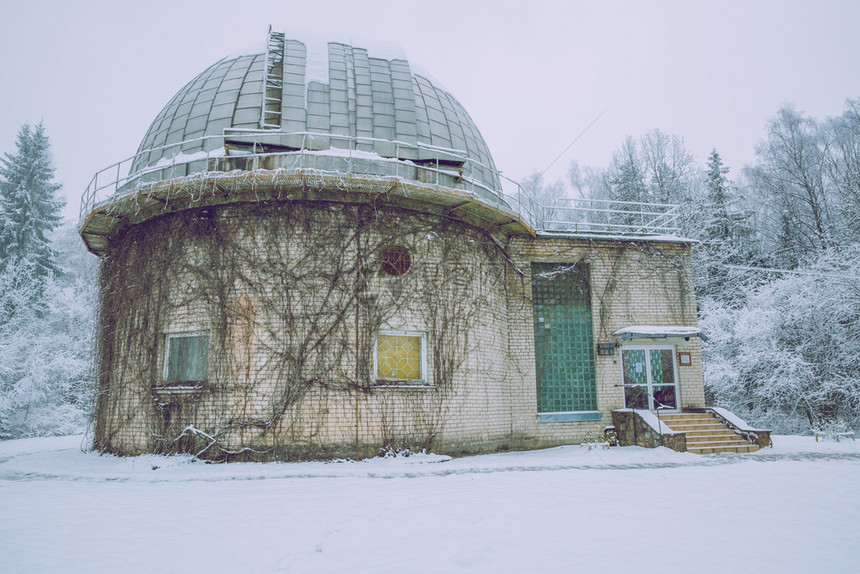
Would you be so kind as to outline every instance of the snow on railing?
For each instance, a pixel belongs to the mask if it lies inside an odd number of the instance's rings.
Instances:
[[[620,235],[676,235],[680,230],[676,223],[680,215],[679,205],[591,199],[564,198],[559,205],[541,206],[542,220],[541,229],[546,233]]]
[[[184,177],[190,174],[263,169],[263,165],[294,169],[317,169],[320,156],[341,160],[336,171],[361,175],[378,175],[359,166],[364,159],[386,164],[386,174],[411,180],[419,173],[422,182],[452,186],[472,192],[484,201],[506,206],[538,232],[569,235],[574,234],[632,236],[673,236],[678,234],[679,207],[675,205],[590,199],[565,199],[558,205],[542,205],[518,183],[503,176],[496,170],[469,157],[465,150],[372,138],[301,132],[289,133],[270,130],[227,129],[223,136],[206,136],[148,149],[99,171],[94,175],[82,197],[80,215],[82,223],[97,205],[135,192],[138,186],[145,183]],[[433,159],[401,159],[424,155]],[[497,181],[495,188],[486,183],[488,179]],[[328,149],[316,149],[322,143],[328,145]],[[376,149],[385,150],[385,155],[377,154]]]

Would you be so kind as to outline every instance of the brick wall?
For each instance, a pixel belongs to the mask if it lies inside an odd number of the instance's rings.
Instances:
[[[100,449],[124,454],[180,450],[210,456],[285,458],[374,454],[384,445],[457,454],[575,443],[611,424],[611,409],[623,407],[620,355],[596,358],[599,422],[538,423],[530,271],[531,262],[589,263],[595,342],[616,342],[611,332],[629,325],[697,325],[688,246],[680,243],[644,243],[556,238],[512,238],[507,246],[499,246],[488,235],[463,223],[393,208],[377,207],[355,248],[320,245],[318,237],[350,235],[349,223],[369,216],[365,207],[303,204],[308,219],[287,237],[277,232],[278,218],[298,217],[299,207],[238,204],[206,209],[205,217],[190,210],[138,224],[114,239],[103,267],[102,377],[96,443]],[[424,386],[378,385],[371,367],[377,330],[425,333],[427,358]],[[209,376],[205,388],[177,391],[162,388],[167,334],[210,332]],[[338,296],[356,296],[338,308],[337,345],[323,345],[327,354],[298,344],[307,324],[283,320],[318,306],[332,283]],[[291,301],[289,278],[278,279],[273,253],[300,261],[322,248],[341,253],[339,257],[319,259],[318,287]],[[699,340],[676,341],[678,351],[690,351],[694,364],[679,369],[681,406],[704,405]],[[299,384],[281,369],[282,355],[305,348],[305,359],[333,367],[316,373],[292,400],[281,400],[286,386]],[[413,267],[400,278],[380,272],[375,247],[391,243],[408,246]],[[237,268],[227,285],[213,291],[211,269]],[[211,248],[215,232],[231,249],[218,251]],[[362,267],[349,264],[369,253]],[[368,325],[370,315],[381,318],[378,324]],[[276,309],[293,309],[281,316]]]
[[[536,389],[530,266],[531,262],[564,263],[587,262],[591,275],[591,293],[595,344],[601,342],[616,343],[620,340],[611,333],[631,325],[697,326],[696,309],[689,246],[681,243],[670,243],[540,237],[532,239],[513,238],[509,246],[509,255],[517,270],[510,271],[509,321],[512,371],[519,373],[519,380],[512,387],[515,420],[514,431],[524,446],[543,446],[581,441],[588,434],[601,437],[604,427],[612,424],[611,410],[624,407],[620,348],[611,356],[596,356],[596,377],[600,420],[587,422],[538,423]],[[674,344],[677,351],[691,352],[692,366],[678,367],[680,406],[704,405],[704,396],[699,339],[692,339],[654,340],[653,344]]]

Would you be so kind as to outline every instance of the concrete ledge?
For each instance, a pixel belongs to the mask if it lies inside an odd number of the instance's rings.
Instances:
[[[558,413],[538,413],[538,423],[555,423],[572,422],[597,421],[601,419],[601,413],[598,411],[579,411],[581,412]]]
[[[382,203],[414,211],[438,215],[465,222],[486,231],[503,245],[509,235],[535,236],[535,229],[509,205],[505,197],[485,197],[473,191],[393,176],[331,172],[311,169],[261,169],[254,171],[205,172],[158,181],[137,182],[135,187],[121,190],[104,200],[89,207],[79,225],[79,233],[90,251],[97,255],[103,255],[110,239],[118,230],[165,214],[189,209],[243,202],[290,201],[312,201],[354,203]]]

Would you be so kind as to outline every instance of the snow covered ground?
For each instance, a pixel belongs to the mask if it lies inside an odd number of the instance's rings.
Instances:
[[[860,562],[860,441],[816,442],[811,438],[777,436],[774,448],[747,455],[696,455],[633,447],[593,450],[578,446],[456,459],[433,455],[332,463],[207,464],[184,457],[119,458],[81,451],[81,436],[0,442],[0,573],[103,572],[379,573],[438,572],[853,572]]]

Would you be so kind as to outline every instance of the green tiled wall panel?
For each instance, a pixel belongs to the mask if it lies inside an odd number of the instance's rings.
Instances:
[[[597,406],[595,365],[589,281],[589,271],[587,265],[532,263],[532,289],[534,321],[536,370],[538,383],[538,412],[559,412],[595,410]]]

